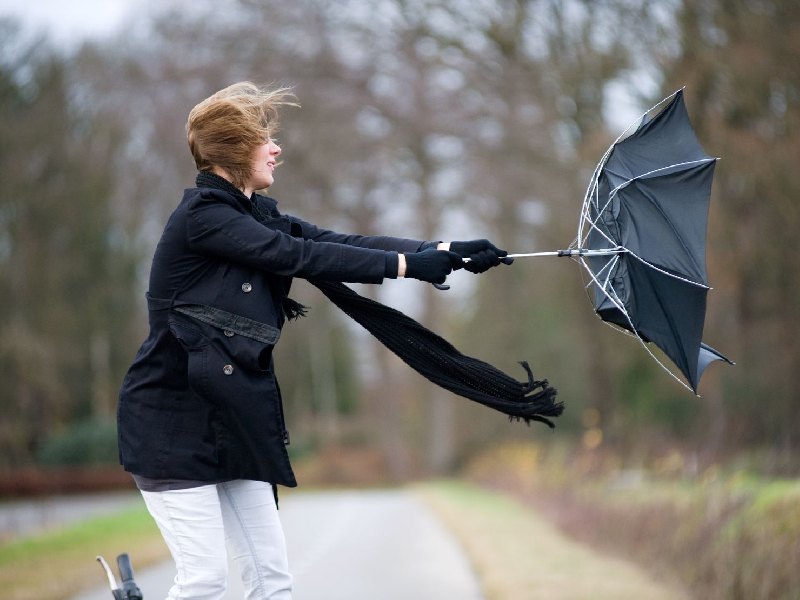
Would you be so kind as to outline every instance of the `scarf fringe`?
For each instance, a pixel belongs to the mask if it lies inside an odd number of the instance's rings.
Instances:
[[[309,307],[298,302],[288,297],[284,297],[282,303],[283,311],[286,318],[291,321],[296,320],[301,317],[305,317],[310,309]]]
[[[545,417],[559,417],[563,412],[564,406],[563,402],[556,402],[557,391],[549,386],[548,380],[536,381],[527,361],[519,361],[519,364],[526,370],[528,377],[528,382],[523,388],[523,392],[525,399],[536,406],[536,415],[529,417],[524,417],[509,415],[509,421],[517,421],[524,420],[529,427],[531,421],[537,421],[548,425],[551,429],[555,429],[555,424]],[[532,392],[537,389],[541,390],[532,394]]]

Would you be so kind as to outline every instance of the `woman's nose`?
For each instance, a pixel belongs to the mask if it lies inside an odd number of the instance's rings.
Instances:
[[[280,154],[282,150],[281,149],[279,145],[273,141],[270,141],[271,146],[270,149],[270,153],[276,156]]]

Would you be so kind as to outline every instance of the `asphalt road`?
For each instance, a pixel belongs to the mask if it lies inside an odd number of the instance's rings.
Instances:
[[[282,497],[280,513],[287,540],[291,572],[294,577],[294,600],[464,600],[485,600],[477,580],[460,546],[426,506],[410,492],[403,490],[379,490],[306,493],[296,493]],[[136,579],[147,600],[163,600],[175,575],[173,562],[168,561],[154,567],[136,572]],[[242,600],[243,591],[236,568],[231,562],[227,600]],[[72,600],[110,600],[109,587],[99,587],[95,591],[79,594]],[[116,557],[105,557],[110,562]]]

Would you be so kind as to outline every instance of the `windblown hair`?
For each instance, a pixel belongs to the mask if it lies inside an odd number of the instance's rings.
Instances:
[[[254,150],[260,145],[266,143],[278,129],[278,107],[285,105],[298,106],[290,100],[294,97],[288,88],[268,89],[247,81],[224,88],[195,106],[190,113],[186,125],[188,143],[198,171],[211,171],[215,167],[223,169],[230,177],[237,188],[244,188],[252,173],[252,158]]]

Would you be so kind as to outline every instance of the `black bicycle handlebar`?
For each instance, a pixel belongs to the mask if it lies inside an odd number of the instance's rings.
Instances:
[[[134,580],[133,570],[130,558],[127,553],[122,553],[117,558],[117,563],[121,580],[123,583]]]
[[[126,600],[143,600],[142,592],[139,589],[134,580],[134,575],[130,557],[126,552],[117,556],[117,563],[122,583],[121,589]]]
[[[97,559],[107,574],[112,594],[115,600],[143,600],[143,595],[134,580],[133,570],[130,558],[126,552],[117,556],[117,563],[122,583],[121,587],[117,587],[116,580],[111,570],[106,562],[101,556],[97,556]]]

